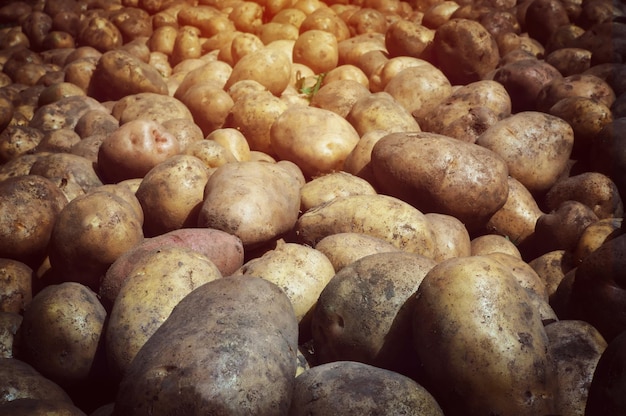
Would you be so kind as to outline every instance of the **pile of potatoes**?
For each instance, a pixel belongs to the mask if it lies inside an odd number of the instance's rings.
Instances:
[[[623,416],[626,412],[626,230],[622,197],[626,195],[626,5],[612,0],[11,0],[0,3],[0,415],[374,415]]]

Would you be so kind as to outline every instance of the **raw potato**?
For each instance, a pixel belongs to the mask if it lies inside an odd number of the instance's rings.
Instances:
[[[188,108],[176,98],[170,96],[146,92],[137,94],[125,96],[116,102],[111,110],[111,114],[118,120],[120,125],[125,124],[131,121],[141,119],[150,120],[165,125],[168,120],[183,118],[182,119],[193,120],[193,116]],[[110,130],[109,134],[114,132]]]
[[[310,247],[294,243],[287,243],[279,241],[275,249],[268,251],[261,256],[247,262],[233,275],[249,275],[263,278],[275,284],[283,290],[291,302],[298,321],[302,330],[307,331],[310,326],[310,312],[316,303],[321,292],[334,275],[335,271],[330,261],[322,252]]]
[[[7,258],[0,258],[0,312],[11,312],[17,314],[22,313],[27,305],[29,304],[32,298],[32,284],[33,270],[27,265],[19,261]]]
[[[434,260],[417,254],[400,251],[374,254],[362,258],[342,268],[328,283],[319,296],[312,318],[312,329],[314,350],[317,361],[321,364],[336,361],[357,361],[398,372],[412,377],[416,376],[419,367],[410,342],[405,341],[411,338],[411,324],[413,304],[413,296],[428,271],[437,264]]]
[[[276,163],[250,161],[225,164],[219,168],[210,176],[205,189],[205,198],[198,217],[198,226],[218,229],[238,236],[245,246],[253,246],[267,242],[290,230],[294,225],[298,217],[300,205],[300,188],[304,180],[293,175],[294,167],[298,174],[298,167],[287,161]]]
[[[440,262],[449,258],[458,257],[463,257],[471,255],[471,242],[469,232],[463,223],[458,219],[450,215],[434,213],[426,213],[425,215],[429,222],[430,226],[434,233],[436,246],[434,260]]]
[[[339,58],[338,43],[335,35],[325,30],[307,30],[300,34],[296,40],[293,49],[293,62],[303,64],[312,69],[314,73],[319,74],[327,72],[337,67]]]
[[[233,276],[205,284],[192,292],[178,303],[168,318],[138,353],[120,384],[114,412],[130,416],[144,414],[150,409],[154,416],[173,414],[252,414],[263,416],[286,414],[290,405],[296,372],[298,325],[289,299],[277,286],[261,278],[242,276]]]
[[[286,88],[289,82],[291,74],[291,63],[289,57],[283,52],[269,48],[264,48],[248,54],[243,57],[236,63],[228,80],[224,88],[227,90],[238,81],[245,80],[253,80],[257,81],[269,90],[274,95],[279,96]]]
[[[363,179],[343,171],[339,171],[326,174],[313,179],[301,187],[301,209],[303,212],[329,201],[337,197],[355,195],[373,195],[377,193],[370,183]]]
[[[295,379],[295,386],[289,415],[295,416],[316,415],[326,415],[336,413],[348,415],[385,414],[402,414],[408,411],[424,416],[443,416],[440,406],[426,389],[411,379],[398,373],[361,363],[350,361],[339,361],[316,366],[304,372]]]
[[[622,228],[623,218],[604,218],[606,219],[601,219],[587,226],[581,234],[574,251],[574,261],[577,263],[582,262],[590,254],[599,248],[605,242],[623,233]]]
[[[358,232],[384,239],[400,249],[433,258],[435,253],[434,235],[424,214],[414,207],[403,201],[390,196],[378,195],[356,195],[336,198],[320,206],[313,208],[301,215],[296,224],[296,231],[303,242],[310,245],[315,246],[320,240],[329,235],[344,232]]]
[[[400,249],[384,239],[362,233],[352,232],[343,232],[329,235],[321,239],[315,246],[316,249],[324,254],[331,262],[336,272],[338,272],[348,265],[361,258],[372,254],[401,251]]]
[[[417,122],[405,108],[400,105],[390,94],[383,92],[363,96],[356,101],[346,119],[352,124],[360,136],[364,135],[368,132],[375,130],[384,130],[388,132],[409,132],[420,131],[420,127]]]
[[[548,352],[548,339],[538,312],[531,305],[531,299],[510,271],[496,261],[484,256],[473,256],[447,260],[435,266],[424,278],[416,294],[413,321],[414,345],[425,372],[431,392],[447,415],[476,414],[508,414],[523,415],[554,414],[554,402],[557,389],[554,366]]]
[[[546,191],[554,184],[567,166],[574,142],[574,136],[572,128],[566,121],[551,115],[534,111],[529,111],[515,114],[493,125],[477,139],[477,144],[493,151],[503,158],[506,162],[510,175],[519,181],[532,193]]]
[[[176,155],[162,162],[149,171],[143,179],[136,193],[137,198],[141,204],[144,214],[144,228],[145,236],[154,236],[178,229],[191,227],[196,225],[199,211],[203,201],[204,189],[209,177],[208,169],[201,160],[193,156],[187,155]]]
[[[109,368],[116,377],[122,376],[139,350],[167,318],[176,304],[192,291],[204,284],[222,277],[220,271],[209,258],[188,248],[169,246],[151,250],[140,257],[125,278],[111,311],[106,333],[106,348]]]
[[[482,227],[493,214],[505,204],[508,193],[508,169],[503,160],[495,153],[482,147],[433,133],[419,132],[415,133],[391,133],[380,140],[373,146],[371,163],[376,182],[382,191],[406,201],[425,213],[436,212],[451,215],[463,222],[469,231],[473,232]]]
[[[22,399],[30,399],[72,403],[71,399],[65,391],[56,383],[45,377],[39,372],[26,362],[16,358],[0,358],[0,385],[3,386],[0,390],[0,404],[4,405],[10,401]]]
[[[44,376],[65,386],[86,381],[94,364],[107,315],[96,294],[84,285],[73,282],[66,282],[56,285],[49,285],[35,295],[24,312],[24,318],[21,325],[22,343],[27,361]]]

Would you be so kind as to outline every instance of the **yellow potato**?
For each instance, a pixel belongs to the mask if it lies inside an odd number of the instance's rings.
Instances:
[[[308,30],[303,33],[296,39],[293,50],[293,62],[303,64],[311,68],[317,74],[327,72],[338,66],[339,55],[337,39],[332,33],[322,30]]]
[[[355,261],[371,254],[400,251],[400,249],[391,243],[381,238],[375,237],[367,234],[354,232],[344,232],[329,235],[321,239],[315,246],[315,248],[325,254],[327,258],[331,261],[336,272]]]
[[[251,79],[257,81],[264,86],[273,94],[277,96],[283,92],[289,83],[291,75],[291,65],[289,57],[283,52],[269,48],[265,48],[249,53],[240,59],[234,66],[231,74],[224,88],[227,90],[236,82],[246,79]]]
[[[327,173],[326,174],[313,179],[301,187],[301,210],[306,211],[311,208],[318,206],[335,198],[343,196],[356,195],[365,195],[363,194],[373,195],[377,193],[370,183],[358,177],[342,171]]]

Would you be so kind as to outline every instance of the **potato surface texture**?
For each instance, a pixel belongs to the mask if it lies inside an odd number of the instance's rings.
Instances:
[[[174,414],[197,415],[215,414],[226,415],[268,415],[286,414],[290,404],[296,371],[297,323],[290,301],[276,285],[257,277],[233,276],[205,284],[189,294],[176,306],[169,317],[138,353],[121,383],[115,406],[115,413],[127,415],[167,415]]]
[[[515,415],[553,414],[556,389],[555,369],[547,350],[548,340],[538,312],[531,305],[530,297],[505,267],[493,260],[480,255],[447,260],[437,265],[424,277],[416,294],[413,321],[414,344],[428,381],[427,385],[447,415],[482,414]]]

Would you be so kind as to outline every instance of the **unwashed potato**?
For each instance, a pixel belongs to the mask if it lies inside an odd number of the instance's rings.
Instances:
[[[304,181],[301,170],[289,161],[274,163],[250,161],[225,164],[218,168],[211,176],[206,184],[204,200],[198,216],[198,226],[218,229],[238,236],[245,246],[253,246],[267,242],[290,230],[296,222],[300,206],[300,188]]]
[[[512,255],[519,258],[522,258],[520,251],[514,243],[508,238],[504,236],[496,234],[486,234],[473,238],[471,241],[471,255],[476,256],[490,254],[488,253],[500,252]]]
[[[293,62],[305,65],[312,69],[314,73],[318,74],[327,72],[337,67],[339,59],[338,40],[335,35],[325,30],[310,29],[302,32],[295,41],[293,49]]]
[[[217,129],[223,127],[230,112],[234,104],[234,102],[230,95],[220,86],[216,83],[209,81],[196,84],[191,87],[182,95],[175,94],[180,97],[180,101],[188,108],[192,115],[195,122],[201,129],[205,136]]]
[[[384,252],[391,252],[400,251],[400,249],[391,243],[381,238],[375,237],[367,234],[355,232],[342,232],[334,234],[331,234],[321,239],[315,246],[317,250],[322,252],[331,262],[336,272],[338,272],[346,266],[363,257],[373,254]]]
[[[363,96],[356,101],[346,118],[354,127],[360,136],[370,131],[377,130],[385,130],[389,132],[409,132],[420,131],[420,126],[407,110],[388,93],[382,92]]]
[[[615,100],[615,93],[609,84],[604,80],[595,75],[587,74],[577,74],[565,77],[556,78],[542,88],[537,97],[536,107],[538,111],[548,112],[552,106],[564,98],[577,96],[582,97],[593,98],[599,101],[608,107],[612,105]]]
[[[24,318],[20,327],[21,343],[25,356],[30,364],[44,376],[64,386],[85,382],[90,375],[96,358],[107,315],[96,294],[86,286],[73,282],[65,282],[60,284],[47,286],[34,296],[24,312]]]
[[[289,83],[291,72],[291,63],[289,58],[284,52],[268,48],[264,48],[248,54],[241,58],[234,66],[231,74],[224,87],[227,91],[234,84],[239,81],[246,79],[251,79],[256,81],[263,85],[274,95],[279,96],[285,89]]]
[[[561,282],[567,273],[574,269],[575,265],[572,254],[564,250],[555,250],[543,254],[529,261],[528,263],[544,281],[551,304]]]
[[[0,412],[12,415],[13,416],[29,416],[37,414],[51,414],[67,416],[84,416],[86,415],[80,408],[69,402],[61,401],[56,401],[40,400],[27,398],[25,399],[16,399],[4,404],[0,405]]]
[[[4,405],[14,400],[25,399],[29,399],[64,402],[71,404],[72,400],[62,387],[50,379],[45,377],[28,363],[22,360],[15,358],[0,358],[0,392],[0,404]]]
[[[141,220],[132,205],[121,197],[107,191],[94,191],[71,200],[59,214],[52,230],[49,246],[50,264],[64,281],[73,281],[82,283],[97,292],[100,279],[110,265],[124,252],[144,239]]]
[[[512,273],[498,262],[485,256],[471,256],[446,260],[433,267],[425,276],[416,293],[413,310],[413,321],[414,346],[424,370],[429,389],[446,414],[465,414],[472,412],[483,414],[509,414],[524,415],[553,414],[557,388],[554,365],[547,351],[549,343],[539,312],[533,307],[528,293],[521,287]]]
[[[127,274],[112,307],[106,333],[106,351],[110,370],[118,378],[124,374],[138,351],[165,320],[179,301],[192,291],[204,284],[222,277],[220,271],[209,258],[188,248],[171,246],[150,250],[141,256]]]
[[[331,414],[335,412],[342,414],[401,414],[409,409],[417,414],[425,416],[443,416],[440,406],[428,391],[412,379],[396,372],[353,361],[339,361],[315,366],[299,375],[295,380],[294,391],[289,414],[295,416],[301,416],[315,414]]]
[[[292,161],[298,165],[306,177],[314,177],[319,175],[341,170],[345,159],[359,141],[360,136],[351,124],[342,117],[334,112],[314,107],[295,107],[287,109],[278,116],[272,125],[270,131],[270,139],[271,147],[281,159]]]
[[[293,243],[287,243],[279,241],[275,249],[269,250],[259,257],[247,261],[239,270],[235,271],[232,275],[244,275],[260,277],[274,283],[283,290],[291,302],[297,319],[300,325],[301,331],[300,337],[307,340],[306,335],[310,335],[311,314],[321,292],[335,274],[334,267],[328,258],[321,252],[313,248],[304,245]]]
[[[556,410],[558,414],[567,415],[585,415],[585,411],[589,390],[599,359],[607,347],[607,343],[600,333],[589,323],[579,320],[561,320],[547,325],[545,330],[549,340],[548,347],[553,358],[556,362],[559,391],[556,402]]]
[[[198,159],[204,164],[206,168],[215,168],[227,163],[238,161],[229,150],[214,140],[200,140],[189,145],[185,150],[185,154],[196,157]]]
[[[491,150],[505,160],[510,175],[524,185],[531,193],[547,191],[555,183],[566,168],[572,149],[574,141],[574,135],[571,126],[565,121],[557,117],[535,111],[517,113],[496,123],[479,136],[476,143],[481,146]]]
[[[435,245],[433,232],[427,219],[421,211],[407,203],[391,196],[376,194],[378,195],[355,195],[335,198],[322,205],[312,208],[301,215],[296,224],[296,231],[299,237],[304,243],[314,246],[322,239],[332,234],[344,232],[358,232],[384,239],[403,250],[420,254],[433,259],[435,252]]]
[[[423,212],[436,212],[451,215],[462,221],[471,233],[483,226],[494,213],[505,204],[508,193],[508,170],[504,161],[495,153],[483,147],[432,133],[416,132],[414,133],[393,133],[384,137],[375,144],[371,156],[371,163],[376,182],[382,191],[408,202]]]
[[[94,168],[92,161],[84,157],[68,153],[50,153],[41,156],[32,164],[29,174],[41,176],[52,180],[59,179],[77,185],[86,193],[93,189],[102,185],[102,182]]]
[[[336,361],[357,361],[394,371],[410,376],[415,376],[419,366],[414,357],[411,343],[405,341],[411,337],[411,321],[414,298],[411,297],[417,290],[427,272],[437,263],[433,260],[418,254],[400,251],[374,254],[359,259],[343,268],[333,277],[320,294],[311,321],[316,360],[320,364]]]
[[[336,171],[315,178],[303,185],[301,189],[301,209],[303,212],[337,197],[344,196],[366,194],[376,194],[376,191],[371,184],[363,179],[343,171]]]
[[[145,92],[126,96],[115,102],[111,110],[111,114],[118,120],[120,125],[139,119],[151,120],[164,125],[169,120],[182,118],[184,119],[193,120],[193,117],[189,109],[179,100],[174,97],[166,95]]]
[[[179,302],[170,315],[136,355],[121,382],[113,412],[130,416],[145,413],[146,409],[153,409],[154,416],[180,413],[203,414],[247,414],[264,415],[287,414],[291,400],[296,372],[297,355],[298,325],[289,299],[276,285],[261,278],[245,276],[234,276],[215,280],[196,289]]]
[[[430,226],[434,233],[435,239],[435,254],[434,259],[438,262],[454,257],[462,257],[471,255],[471,242],[469,232],[463,223],[457,218],[447,214],[431,213],[426,213],[425,215],[429,222]]]
[[[623,232],[621,228],[623,222],[622,218],[604,218],[606,219],[601,219],[587,226],[582,233],[574,250],[574,261],[577,263],[582,262],[590,254],[599,248],[605,242],[622,234]]]
[[[406,19],[398,19],[389,25],[385,33],[385,46],[390,56],[409,56],[423,59],[430,60],[432,56],[432,42],[434,38],[434,31],[416,22]]]
[[[344,162],[344,171],[360,177],[371,183],[375,183],[375,179],[371,170],[371,153],[374,146],[378,141],[388,134],[388,132],[384,130],[373,130],[367,132],[361,136],[361,138],[353,150],[349,153]]]
[[[22,313],[25,307],[32,300],[32,283],[33,271],[31,267],[19,261],[7,258],[0,258],[0,283],[2,281],[0,293],[0,312],[9,312],[17,314]]]
[[[244,261],[244,250],[241,240],[235,236],[219,230],[208,228],[182,228],[154,237],[144,239],[143,241],[125,252],[108,268],[99,288],[99,295],[105,307],[109,310],[115,300],[123,283],[138,260],[148,252],[162,248],[174,246],[192,250],[205,256],[215,264],[223,276],[229,276],[242,266]]]
[[[178,154],[180,150],[180,146],[176,138],[171,134],[159,123],[154,121],[138,119],[125,123],[103,140],[98,152],[98,170],[109,183],[113,183],[132,178],[142,178],[154,167],[171,156]]]
[[[40,176],[27,174],[5,179],[0,184],[0,235],[0,257],[20,261],[37,268],[39,262],[45,257],[45,252],[50,240],[51,235],[59,214],[67,203],[67,199],[59,188],[50,180]]]
[[[224,128],[215,130],[206,137],[206,139],[216,142],[226,150],[227,154],[231,154],[237,161],[247,161],[250,157],[250,147],[244,135],[239,130],[232,128]]]
[[[626,410],[621,393],[626,383],[625,377],[623,372],[614,371],[617,368],[624,368],[624,363],[626,359],[624,355],[626,337],[625,333],[621,333],[607,345],[596,366],[589,390],[585,409],[586,415],[598,414],[615,415],[621,414]]]
[[[327,82],[328,76],[325,76],[323,85],[315,95],[311,99],[310,105],[316,107],[332,111],[345,118],[348,115],[354,104],[358,99],[370,93],[367,87],[357,81],[351,80],[336,80],[332,82]]]

